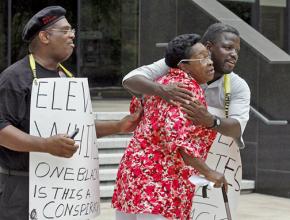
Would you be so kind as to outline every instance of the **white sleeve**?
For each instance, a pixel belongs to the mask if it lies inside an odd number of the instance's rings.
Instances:
[[[145,77],[153,81],[154,80],[168,73],[169,67],[166,65],[164,57],[163,59],[157,61],[149,65],[145,65],[133,70],[134,71],[129,72],[123,79],[123,82],[129,78],[134,77],[132,76],[140,75]]]
[[[235,119],[239,121],[241,128],[241,135],[239,138],[235,139],[239,147],[242,149],[245,147],[244,142],[242,136],[243,133],[247,123],[249,119],[250,103],[250,99],[251,93],[250,95],[250,90],[247,84],[244,80],[240,78],[240,80],[235,81],[233,84],[232,95],[230,104],[229,115],[230,117]]]
[[[247,84],[244,80],[238,80],[240,81],[236,84],[237,85],[233,84],[233,88],[229,111],[229,116],[236,119],[240,122],[241,128],[241,133],[243,133],[247,123],[249,119],[250,103],[250,90]]]

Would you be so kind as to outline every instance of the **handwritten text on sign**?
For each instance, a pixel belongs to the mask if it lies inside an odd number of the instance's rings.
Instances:
[[[219,172],[224,174],[226,178],[229,185],[228,194],[229,205],[231,211],[232,219],[236,219],[236,211],[241,188],[242,168],[239,148],[232,138],[228,137],[218,134],[211,148],[206,161],[207,165],[213,169]],[[227,218],[225,207],[222,194],[221,188],[215,188],[208,190],[207,198],[202,198],[202,191],[201,187],[197,187],[195,193],[193,201],[192,220],[226,220]],[[213,114],[223,117],[224,113],[218,109],[210,108],[209,106],[209,111]]]
[[[96,144],[96,137],[94,121],[88,84],[87,79],[79,78],[51,78],[47,79],[38,79],[37,85],[33,83],[31,102],[30,133],[32,135],[43,137],[47,137],[58,134],[70,133],[77,128],[79,128],[79,132],[75,138],[76,143],[80,146],[78,150],[72,158],[66,158],[56,157],[46,153],[30,153],[30,200],[29,204],[30,218],[40,220],[52,219],[71,220],[75,219],[79,220],[92,218],[98,215],[99,211],[99,185],[98,152]]]

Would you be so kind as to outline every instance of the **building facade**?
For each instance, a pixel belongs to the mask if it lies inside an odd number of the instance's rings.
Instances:
[[[175,4],[181,5],[177,10],[169,14],[163,14],[161,8],[154,8],[154,11],[146,11],[148,7],[152,10],[155,3],[150,1],[138,0],[108,0],[104,1],[100,0],[28,0],[24,1],[18,0],[2,0],[0,4],[0,69],[1,71],[9,65],[27,54],[27,45],[21,41],[21,33],[23,28],[29,17],[40,9],[49,5],[60,5],[67,9],[67,17],[72,26],[76,28],[76,49],[73,55],[66,63],[69,68],[79,76],[88,77],[91,88],[100,87],[121,87],[121,79],[128,72],[139,65],[148,63],[155,58],[159,58],[164,54],[161,48],[157,54],[152,51],[140,50],[140,44],[147,44],[154,41],[150,36],[150,32],[160,32],[160,34],[166,35],[167,42],[181,30],[183,32],[190,32],[194,29],[186,29],[177,24],[170,23],[169,21],[177,15],[183,21],[183,6],[189,5],[191,9],[193,3],[189,0],[167,1],[168,6]],[[287,30],[289,25],[287,0],[220,0],[219,2],[232,11],[249,24],[259,31],[265,36],[281,48],[288,52],[290,48],[289,38]],[[167,23],[168,30],[164,33],[160,30],[144,30],[147,34],[140,35],[140,23],[148,21],[153,21],[152,16],[155,10],[159,12],[155,19],[160,19]],[[195,27],[194,31],[201,32],[209,22],[201,22],[199,27]],[[140,57],[148,57],[143,59]]]

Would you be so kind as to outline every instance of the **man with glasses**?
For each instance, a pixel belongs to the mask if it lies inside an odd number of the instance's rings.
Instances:
[[[238,55],[240,48],[240,41],[239,32],[231,26],[221,23],[217,23],[208,27],[201,41],[207,47],[211,54],[211,59],[213,60],[215,72],[213,80],[203,85],[208,106],[220,109],[225,112],[225,117],[220,118],[210,113],[197,101],[192,99],[192,94],[183,88],[182,85],[171,85],[165,86],[154,82],[154,80],[167,73],[169,67],[165,64],[164,59],[158,61],[150,65],[144,66],[132,71],[123,78],[123,86],[136,95],[144,94],[151,95],[157,95],[163,98],[169,102],[175,104],[179,102],[187,114],[187,117],[193,121],[197,125],[202,125],[209,128],[212,128],[224,135],[229,136],[235,139],[240,148],[244,147],[242,135],[249,118],[250,100],[250,91],[246,82],[236,74],[232,72],[238,60]]]
[[[60,64],[71,56],[74,46],[75,31],[68,22],[65,17],[66,10],[59,6],[51,6],[41,10],[30,19],[24,28],[22,37],[24,41],[29,42],[29,50],[31,54],[13,64],[3,71],[0,76],[0,185],[0,220],[24,220],[28,219],[29,179],[29,152],[39,152],[48,153],[56,156],[68,158],[72,157],[78,148],[74,140],[70,138],[65,134],[60,134],[45,138],[38,137],[29,135],[30,113],[30,103],[32,83],[36,78],[72,77],[72,74]],[[107,135],[131,131],[135,128],[138,121],[138,115],[130,115],[119,121],[99,123],[95,124],[97,136],[100,137]]]

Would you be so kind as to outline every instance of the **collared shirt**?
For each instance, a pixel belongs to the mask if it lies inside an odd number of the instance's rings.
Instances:
[[[247,84],[244,79],[243,79],[233,72],[230,73],[231,85],[231,99],[229,109],[229,117],[238,120],[240,124],[241,130],[242,135],[249,119],[250,101],[250,90]],[[224,110],[224,79],[222,76],[220,79],[214,82],[209,85],[202,85],[205,92],[206,101],[209,106]],[[152,64],[140,67],[134,70],[129,73],[123,78],[123,82],[127,79],[132,77],[136,75],[141,75],[149,79],[154,80],[167,73],[169,67],[165,63],[165,59],[162,59]],[[240,139],[236,139],[237,144],[242,148],[244,147],[243,141],[241,136]]]
[[[170,104],[158,96],[144,96],[144,114],[121,160],[117,176],[116,185],[112,201],[113,206],[120,211],[127,213],[148,213],[162,215],[169,219],[178,219],[189,220],[192,207],[192,200],[195,186],[188,180],[191,175],[199,173],[193,167],[185,165],[179,151],[181,149],[192,157],[205,161],[210,147],[216,136],[216,131],[200,126],[196,126],[189,120],[184,117],[184,113],[176,106]],[[193,93],[195,98],[202,104],[206,106],[203,90],[195,80],[186,73],[179,69],[170,69],[168,74],[158,79],[158,83],[164,84],[175,83],[182,83],[187,89]],[[133,99],[129,110],[134,113],[139,104],[137,100]]]

